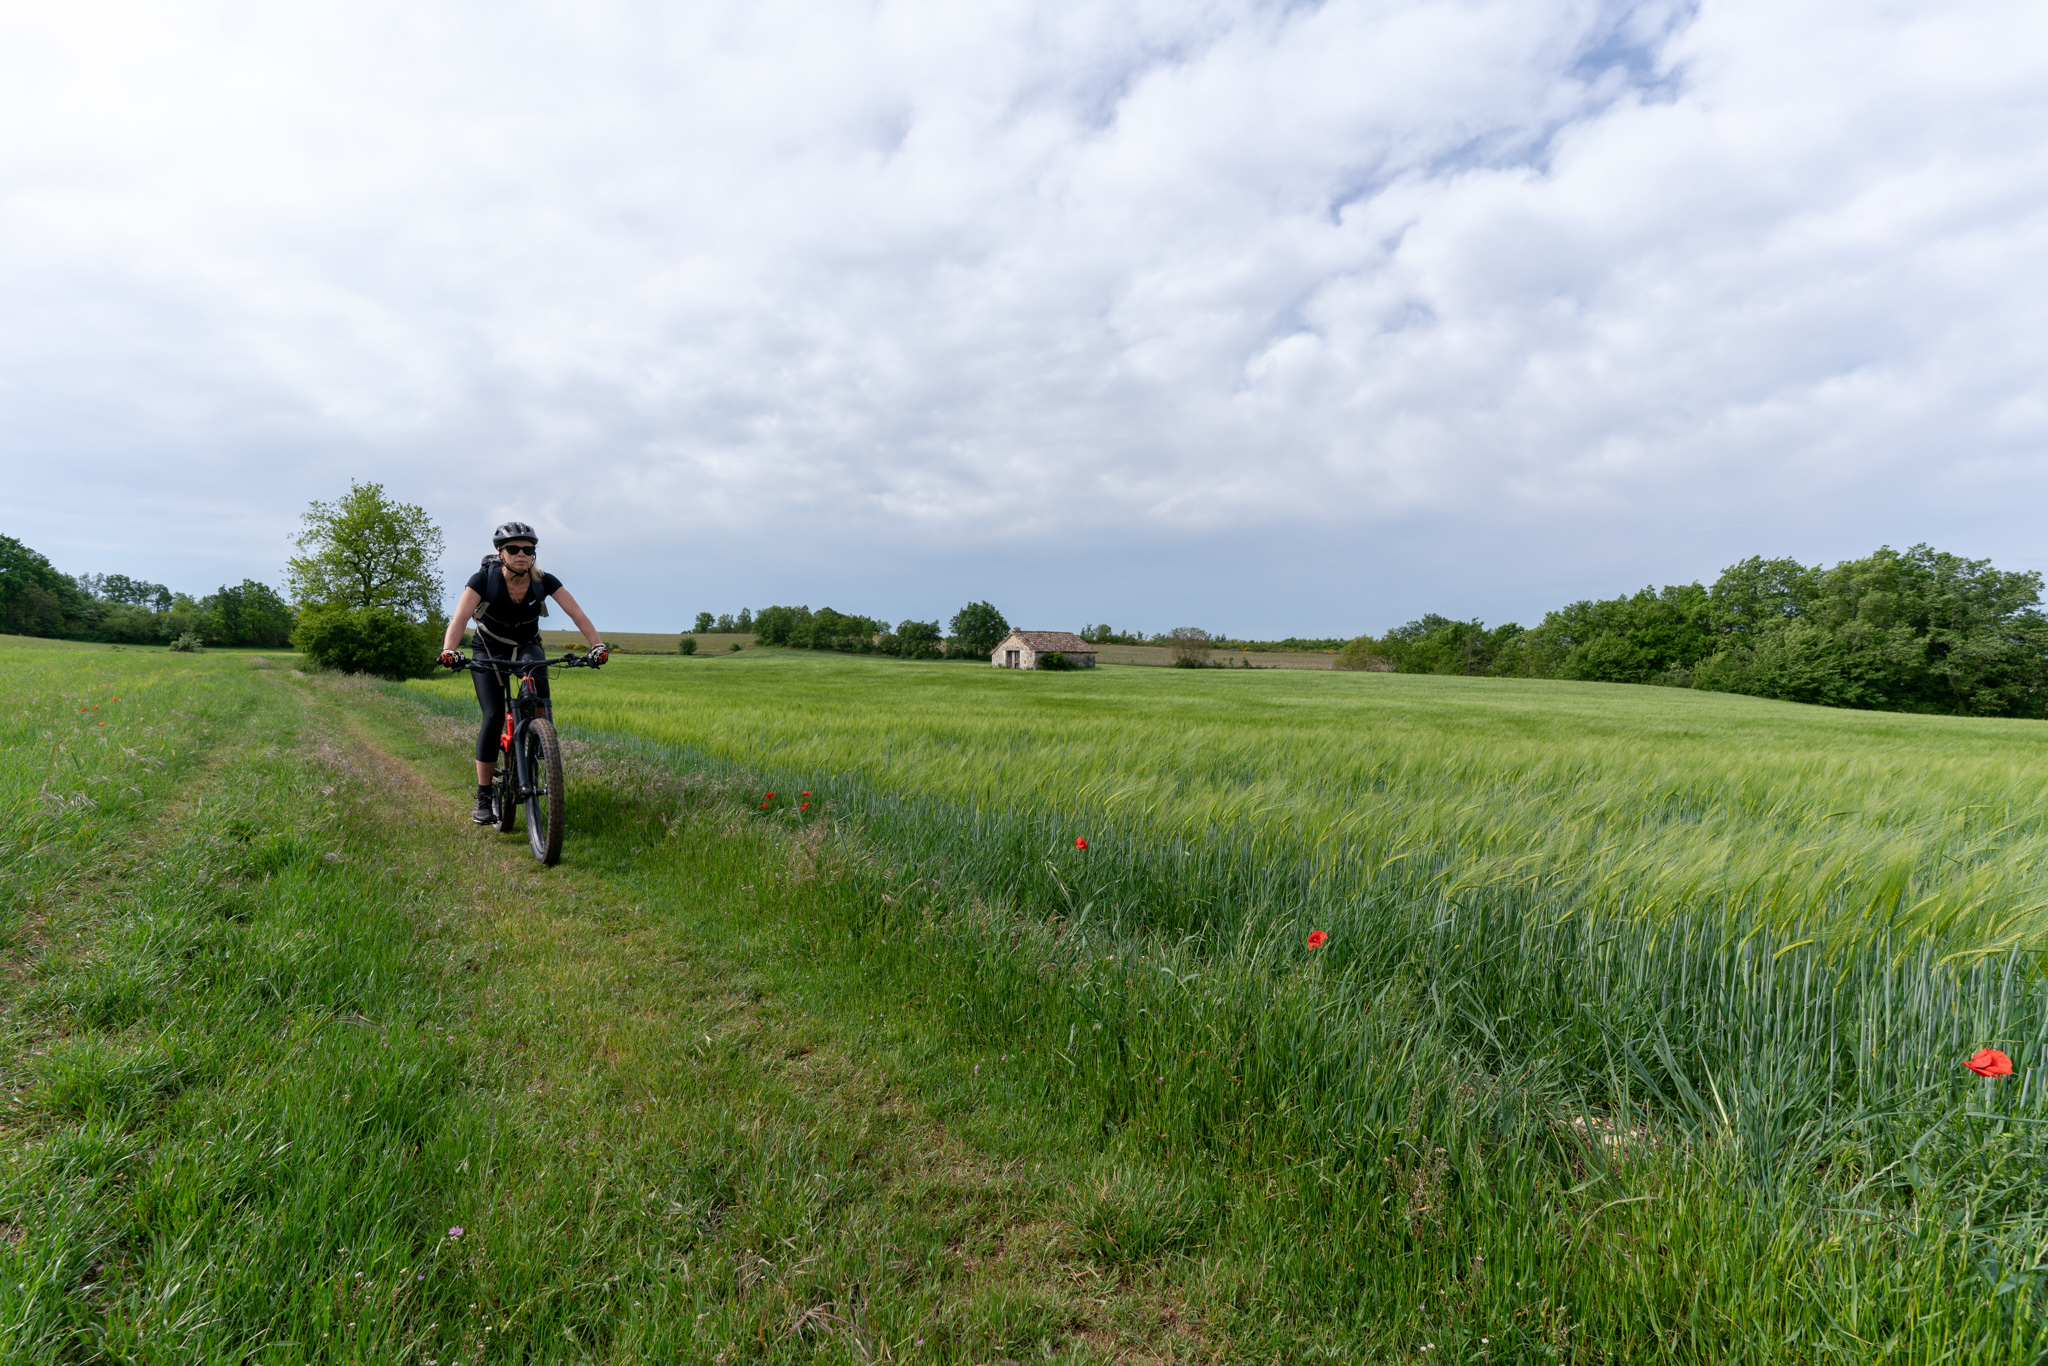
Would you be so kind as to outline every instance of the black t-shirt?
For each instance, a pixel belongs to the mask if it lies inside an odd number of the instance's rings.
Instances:
[[[543,572],[529,580],[524,598],[518,602],[512,599],[505,574],[500,566],[482,568],[469,579],[466,586],[477,592],[481,601],[473,617],[489,642],[522,644],[539,639],[537,622],[543,613],[546,600],[562,588],[561,581],[550,573]]]

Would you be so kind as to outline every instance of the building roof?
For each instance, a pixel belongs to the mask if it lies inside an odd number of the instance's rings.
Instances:
[[[1095,647],[1071,632],[1059,631],[1032,631],[1019,629],[1011,631],[1010,637],[1019,638],[1035,653],[1054,651],[1064,653],[1095,653]]]

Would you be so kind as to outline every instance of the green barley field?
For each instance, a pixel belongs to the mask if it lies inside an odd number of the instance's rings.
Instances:
[[[591,729],[667,742],[773,774],[846,776],[876,794],[998,820],[1030,815],[1112,842],[1144,843],[1200,862],[1203,891],[1249,898],[1234,914],[1344,915],[1382,885],[1436,886],[1452,897],[1522,895],[1555,909],[1658,923],[1681,916],[1862,942],[1874,931],[1933,937],[1958,950],[2048,945],[2048,727],[1826,710],[1724,695],[1558,682],[1279,672],[1222,677],[1129,669],[1037,676],[962,665],[891,665],[775,652],[718,669],[631,660],[595,692],[564,688],[562,717]]]
[[[473,707],[459,678],[396,686],[304,672],[291,657],[186,656],[0,640],[12,701],[0,719],[0,1359],[31,1361],[1754,1361],[2033,1361],[2048,1351],[2043,835],[2042,726],[1850,713],[1659,689],[1318,672],[1121,669],[1046,675],[785,652],[631,657],[556,681],[570,770],[568,854],[552,871],[465,819]],[[2012,1054],[2015,1075],[1980,1081],[1961,1063],[1987,1045]]]

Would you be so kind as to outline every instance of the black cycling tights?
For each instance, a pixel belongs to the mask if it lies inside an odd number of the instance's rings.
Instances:
[[[495,671],[472,671],[471,677],[483,713],[476,748],[477,761],[493,763],[499,754],[504,716],[507,709],[505,686],[508,677]],[[514,648],[480,639],[474,651],[475,662],[485,663],[495,659],[537,660],[544,657],[545,649],[538,640]],[[543,699],[549,698],[548,674],[542,671],[534,674],[538,696]],[[511,686],[517,687],[515,675]]]

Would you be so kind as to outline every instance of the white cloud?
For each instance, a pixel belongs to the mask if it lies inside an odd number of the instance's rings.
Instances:
[[[0,21],[0,454],[8,469],[9,529],[71,568],[178,574],[126,548],[173,513],[200,528],[185,574],[272,574],[296,509],[358,476],[429,504],[458,535],[511,511],[532,517],[634,625],[669,626],[694,607],[787,595],[922,615],[987,591],[1052,618],[1191,615],[1240,628],[1351,630],[1429,609],[1529,616],[1550,600],[1703,573],[1748,552],[1833,556],[1926,537],[2021,568],[2043,564],[2021,510],[2043,490],[2042,348],[2048,189],[2048,16],[2014,5],[1473,3],[1129,5],[354,6],[321,14],[272,6],[13,6]]]

